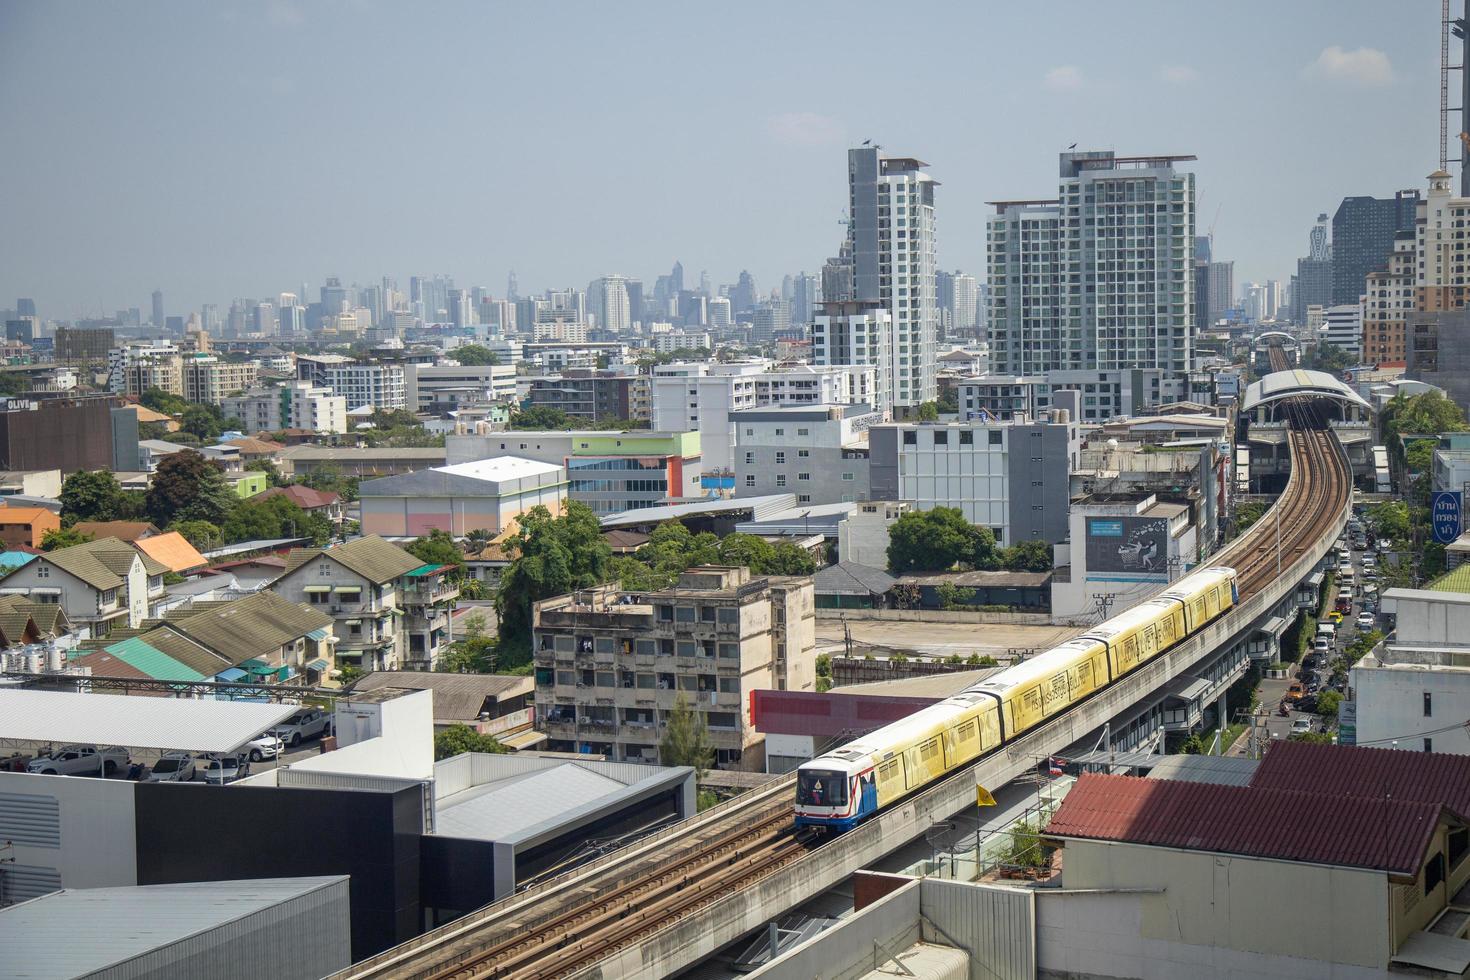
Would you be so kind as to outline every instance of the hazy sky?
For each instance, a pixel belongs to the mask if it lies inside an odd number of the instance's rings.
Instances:
[[[1218,213],[1216,255],[1236,259],[1236,281],[1289,277],[1315,215],[1347,196],[1421,186],[1437,162],[1438,4],[1426,0],[1286,0],[956,3],[952,4],[555,2],[72,3],[0,1],[0,309],[34,296],[44,317],[71,317],[148,304],[151,289],[163,288],[170,313],[318,284],[328,274],[363,283],[442,272],[502,295],[512,266],[525,293],[617,272],[651,281],[680,257],[691,280],[704,268],[721,284],[748,267],[764,292],[788,272],[816,271],[837,246],[846,198],[845,147],[867,138],[929,162],[938,181],[939,264],[983,273],[985,200],[1054,195],[1057,152],[1071,143],[1127,153],[1196,153],[1202,233]]]

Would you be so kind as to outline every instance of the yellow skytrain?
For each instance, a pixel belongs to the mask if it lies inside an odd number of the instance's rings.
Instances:
[[[1237,604],[1236,571],[1219,566],[1192,573],[1153,599],[1118,614],[1076,638],[992,676],[966,690],[803,764],[798,770],[795,824],[845,829],[1026,732],[1168,650]]]

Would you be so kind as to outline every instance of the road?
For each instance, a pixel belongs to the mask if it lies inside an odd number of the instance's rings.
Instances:
[[[1078,627],[903,621],[849,620],[854,650],[858,655],[887,651],[942,657],[978,654],[1004,659],[1014,650],[1037,651],[1046,650],[1083,631]],[[817,619],[816,624],[816,645],[818,653],[839,654],[844,650],[843,620]]]
[[[1322,666],[1311,668],[1293,664],[1293,676],[1285,678],[1264,678],[1259,687],[1259,703],[1255,723],[1258,738],[1284,739],[1289,737],[1294,722],[1302,718],[1309,720],[1313,731],[1325,731],[1325,720],[1318,715],[1289,709],[1286,715],[1280,714],[1279,707],[1291,684],[1299,679],[1311,692],[1314,683],[1317,690],[1329,690],[1330,661],[1340,655],[1358,635],[1357,618],[1365,609],[1365,579],[1364,558],[1371,555],[1377,563],[1397,556],[1378,554],[1371,545],[1366,549],[1350,549],[1349,554],[1352,567],[1354,596],[1350,608],[1337,628],[1336,635],[1324,657],[1320,653],[1311,661]],[[1240,756],[1247,753],[1250,741],[1249,737],[1241,737],[1227,754]],[[1333,596],[1329,596],[1329,604],[1335,603],[1336,592],[1344,583],[1343,576],[1334,569],[1336,580]],[[1376,594],[1368,594],[1373,613],[1377,611]]]

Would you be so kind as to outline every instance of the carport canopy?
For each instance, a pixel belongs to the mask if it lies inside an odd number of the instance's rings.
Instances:
[[[300,705],[45,691],[0,688],[0,740],[127,747],[140,749],[177,750],[201,753],[229,753],[290,716]]]

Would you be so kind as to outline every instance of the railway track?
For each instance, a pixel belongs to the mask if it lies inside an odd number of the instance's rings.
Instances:
[[[728,821],[704,832],[708,837],[642,875],[619,881],[616,863],[605,873],[578,882],[572,873],[543,886],[544,899],[524,909],[508,908],[503,915],[443,927],[441,941],[395,955],[392,950],[341,975],[357,978],[390,977],[423,980],[465,980],[494,977],[498,980],[543,980],[574,975],[620,950],[644,941],[664,928],[724,896],[747,887],[808,853],[809,839],[792,831],[790,808],[792,776],[757,791],[769,799],[758,807],[733,810]],[[1326,524],[1348,504],[1352,477],[1336,438],[1323,427],[1314,408],[1305,402],[1290,408],[1292,428],[1288,436],[1293,464],[1287,486],[1276,505],[1242,536],[1212,559],[1210,563],[1237,567],[1241,599],[1257,593],[1304,554]]]

